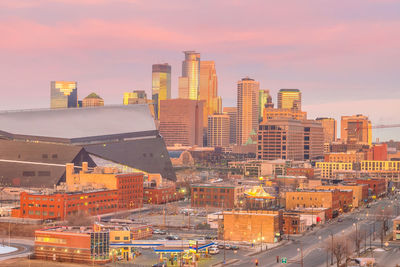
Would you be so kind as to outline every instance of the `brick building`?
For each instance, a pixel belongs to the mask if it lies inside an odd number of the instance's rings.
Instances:
[[[304,176],[310,179],[314,178],[315,174],[315,172],[314,168],[286,168],[286,175],[291,176]]]
[[[237,186],[229,184],[195,184],[191,186],[191,207],[214,207],[231,209],[235,207],[239,204],[239,200],[244,194],[244,186]]]
[[[365,160],[365,153],[363,152],[345,152],[341,153],[328,153],[324,155],[324,161],[327,162],[346,162],[353,163],[360,162],[363,160]]]
[[[348,180],[357,184],[364,184],[368,186],[368,190],[369,190],[372,197],[379,197],[385,194],[387,189],[387,184],[385,179],[358,179],[354,180]]]
[[[283,213],[282,220],[282,232],[287,235],[300,234],[302,234],[306,229],[306,220],[301,218],[300,214],[299,213],[295,213],[285,212],[287,213]]]
[[[166,203],[180,200],[183,196],[178,192],[176,190],[176,186],[173,184],[167,184],[169,185],[155,186],[146,186],[144,189],[144,197],[143,199],[144,203],[151,204],[162,204]]]
[[[30,194],[23,191],[20,195],[20,208],[12,209],[12,216],[15,217],[37,219],[45,220],[46,219],[59,219],[63,220],[67,217],[75,214],[84,213],[90,215],[95,215],[109,213],[117,211],[118,195],[117,190],[109,190],[99,189],[82,192],[59,192],[38,194]]]
[[[280,218],[281,214],[277,211],[236,211],[226,212],[226,210],[223,214],[224,219],[223,220],[224,228],[223,228],[225,240],[234,241],[245,241],[259,244],[260,242],[269,243],[274,243],[278,241],[280,234]]]
[[[353,193],[352,200],[353,198],[352,204],[352,208],[356,208],[360,206],[364,203],[368,201],[368,186],[364,184],[340,184],[336,185],[323,185],[315,187],[315,189],[320,190],[352,190],[352,195]]]

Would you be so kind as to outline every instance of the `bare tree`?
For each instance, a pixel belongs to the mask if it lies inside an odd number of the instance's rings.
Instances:
[[[94,222],[94,218],[83,212],[79,212],[75,214],[73,214],[71,215],[66,218],[68,226],[89,226],[93,224]]]
[[[362,233],[359,228],[349,234],[348,237],[349,239],[354,241],[354,246],[358,256],[360,255],[360,250],[363,237]]]
[[[332,251],[333,254],[336,259],[336,261],[337,267],[340,267],[343,260],[344,260],[346,264],[350,257],[353,251],[353,247],[351,242],[350,241],[350,235],[340,235],[335,237],[333,241],[334,242],[327,242],[326,248]]]

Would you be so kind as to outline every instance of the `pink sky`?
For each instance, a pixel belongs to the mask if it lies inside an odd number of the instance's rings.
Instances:
[[[399,69],[400,65],[400,2],[384,0],[329,1],[325,0],[292,1],[186,0],[142,0],[0,0],[0,76],[2,84],[2,96],[0,100],[0,110],[45,107],[49,107],[49,81],[54,80],[78,80],[80,99],[93,91],[100,94],[107,104],[121,104],[123,92],[143,88],[150,94],[151,88],[151,64],[167,62],[172,65],[172,95],[177,97],[177,78],[181,73],[182,50],[197,50],[205,60],[215,60],[219,82],[219,93],[223,98],[224,107],[235,105],[236,82],[245,75],[260,81],[262,88],[270,89],[276,103],[276,93],[281,88],[298,88],[302,90],[304,107],[309,109],[310,116],[335,116],[366,113],[371,117],[373,124],[389,124],[400,123],[398,116],[400,109]],[[400,128],[376,134],[384,139],[393,138],[400,139]]]

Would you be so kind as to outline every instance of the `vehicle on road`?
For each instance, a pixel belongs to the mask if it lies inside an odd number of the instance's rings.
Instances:
[[[153,229],[153,234],[165,235],[166,233],[167,232],[162,230],[156,229],[154,231]]]
[[[229,244],[226,244],[225,247],[226,250],[231,250],[232,248],[233,247]]]
[[[232,245],[231,248],[233,250],[239,250],[239,246],[235,245]]]
[[[226,247],[222,244],[218,244],[217,246],[219,249],[223,249]]]
[[[214,255],[219,253],[219,249],[214,247],[211,247],[209,250],[209,254]]]
[[[343,219],[342,218],[338,218],[337,222],[343,222]]]

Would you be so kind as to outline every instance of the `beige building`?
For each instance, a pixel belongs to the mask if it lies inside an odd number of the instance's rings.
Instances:
[[[230,124],[230,144],[235,144],[236,142],[236,134],[237,116],[237,108],[235,107],[224,107],[223,109],[223,113],[228,115],[229,116]]]
[[[264,90],[259,90],[259,121],[262,121],[264,112],[264,109],[269,108],[273,108],[272,98],[269,90],[262,89]]]
[[[321,170],[321,178],[334,178],[335,174],[335,171],[349,171],[353,170],[353,163],[347,162],[317,162],[316,164],[316,168]]]
[[[280,89],[278,93],[278,109],[290,109],[294,110],[301,111],[301,93],[299,89]]]
[[[207,146],[214,147],[228,147],[229,145],[229,139],[230,135],[229,131],[230,127],[229,116],[225,114],[214,114],[216,115],[212,115],[208,116],[207,139]]]
[[[179,79],[179,98],[185,99],[198,100],[199,98],[200,73],[200,53],[196,53],[195,51],[184,51],[185,59],[182,63],[182,75]]]
[[[372,145],[372,129],[371,122],[368,117],[360,114],[350,116],[341,116],[341,140],[348,144],[359,144]]]
[[[188,99],[169,99],[169,100],[160,100],[160,117],[159,119],[160,123],[159,130],[167,146],[173,146],[176,144],[180,144],[184,146],[203,146],[203,101],[200,101]]]
[[[352,206],[353,208],[357,208],[362,205],[364,201],[368,199],[368,186],[364,184],[344,185],[339,185],[323,185],[315,187],[315,189],[320,190],[336,190],[334,189],[343,190],[352,190],[353,198]]]
[[[204,127],[207,127],[207,117],[214,114],[218,114],[222,112],[222,101],[220,97],[218,97],[218,87],[216,71],[215,66],[215,61],[200,61],[200,72],[199,95],[199,99],[205,101],[204,116],[203,120],[204,122]]]
[[[73,81],[51,81],[50,102],[50,106],[52,109],[63,108],[74,108],[78,107],[77,84],[77,82]]]
[[[269,108],[265,108],[264,110],[263,117],[263,121],[274,119],[289,118],[297,120],[306,120],[307,118],[307,112],[297,110],[289,109]]]
[[[234,241],[243,241],[258,244],[262,242],[265,243],[274,243],[278,241],[277,238],[280,233],[280,226],[279,213],[274,211],[226,211],[223,212],[224,236],[225,240]]]
[[[258,116],[259,88],[259,82],[257,82],[253,79],[247,77],[239,81],[237,85],[237,122],[236,141],[237,145],[241,145],[246,144],[252,131],[257,131],[259,115]]]
[[[335,119],[331,118],[318,118],[315,120],[319,122],[322,124],[324,135],[324,143],[328,143],[328,144],[336,141],[337,139],[337,123]]]

